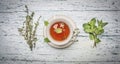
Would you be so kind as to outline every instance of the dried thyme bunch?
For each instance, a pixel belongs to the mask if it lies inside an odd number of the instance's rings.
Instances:
[[[33,47],[35,47],[35,44],[37,40],[36,33],[37,28],[39,24],[39,22],[38,22],[41,16],[40,16],[35,24],[33,21],[34,12],[32,12],[30,16],[29,11],[27,5],[25,5],[27,16],[26,14],[26,19],[23,23],[23,25],[20,29],[19,27],[18,30],[20,33],[20,35],[22,35],[26,41],[29,46],[32,52]]]

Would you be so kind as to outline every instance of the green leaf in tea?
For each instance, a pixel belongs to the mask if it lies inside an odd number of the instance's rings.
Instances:
[[[23,25],[20,29],[19,27],[18,30],[20,33],[20,35],[22,35],[26,41],[29,46],[29,47],[31,50],[31,52],[34,46],[35,48],[35,44],[38,39],[37,39],[36,35],[36,31],[39,24],[39,22],[38,22],[41,16],[39,17],[37,22],[35,24],[33,21],[33,17],[35,13],[33,11],[30,16],[29,11],[27,5],[25,5],[27,16],[26,14],[26,19],[23,23]]]
[[[101,41],[98,37],[98,35],[102,35],[100,34],[104,33],[104,26],[105,26],[109,23],[105,22],[101,21],[103,20],[97,20],[95,18],[91,19],[88,23],[84,23],[83,26],[85,32],[89,34],[89,36],[90,40],[94,40],[94,45],[95,47],[97,43],[101,42]]]
[[[62,33],[62,29],[61,28],[57,28],[56,27],[55,32],[59,34],[60,33]]]

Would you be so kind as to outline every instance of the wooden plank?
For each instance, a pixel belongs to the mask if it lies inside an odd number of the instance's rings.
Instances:
[[[88,22],[91,18],[95,18],[94,17],[99,19],[99,20],[103,19],[102,20],[109,23],[105,28],[105,33],[102,35],[120,35],[120,18],[119,14],[120,16],[120,11],[53,11],[55,12],[51,11],[47,12],[48,11],[36,11],[36,14],[34,18],[36,21],[37,19],[41,14],[42,17],[39,22],[40,24],[38,29],[38,33],[37,34],[39,35],[43,35],[44,20],[46,20],[50,18],[52,16],[58,14],[65,15],[71,17],[77,26],[80,30],[81,34],[80,32],[81,35],[86,35],[83,30],[83,26],[82,28],[83,23],[84,23]],[[1,31],[0,35],[19,35],[17,28],[21,27],[23,22],[26,19],[24,19],[26,14],[24,13],[26,12],[16,12],[12,13],[0,13],[1,16],[0,17],[1,21],[0,19],[0,27],[1,25],[0,30],[1,28],[0,33]]]
[[[119,46],[120,42],[120,36],[102,37],[99,38],[102,40],[102,42],[100,42],[97,46],[97,48],[94,48],[92,47],[93,43],[94,42],[90,41],[88,37],[78,37],[79,42],[75,42],[74,44],[67,48],[63,49],[56,49],[51,47],[46,43],[44,43],[42,35],[41,38],[39,35],[39,41],[37,41],[36,46],[36,48],[31,52],[28,47],[28,46],[22,38],[23,37],[17,36],[0,36],[0,42],[1,40],[0,45],[1,43],[0,48],[0,59],[5,58],[2,60],[11,61],[12,59],[17,61],[18,58],[18,62],[20,60],[24,60],[28,61],[26,60],[45,61],[105,61],[107,62],[112,61],[119,62],[120,60],[120,50],[119,52],[120,44]]]
[[[81,1],[77,0],[69,0],[71,1],[67,0],[33,0],[35,1],[31,0],[17,0],[9,1],[8,3],[8,0],[4,0],[0,2],[0,12],[10,12],[19,11],[23,11],[24,7],[24,5],[28,5],[31,10],[41,11],[42,9],[43,11],[50,10],[48,11],[52,10],[55,11],[55,10],[59,11],[63,10],[65,11],[74,10],[76,11],[81,10],[88,11],[95,10],[99,10],[104,11],[104,10],[108,11],[106,10],[115,11],[119,11],[120,9],[120,1],[118,0],[90,0],[92,1],[86,0],[79,0]]]
[[[75,61],[77,62],[71,61],[66,62],[64,61],[59,61],[55,62],[55,61],[50,62],[46,61],[39,61],[41,62],[37,61],[39,62],[33,61],[0,61],[1,64],[10,64],[8,63],[17,64],[15,63],[20,64],[119,64],[120,62],[89,62],[85,61],[81,62],[83,61],[77,61],[79,62]]]
[[[46,63],[51,64],[120,64],[120,17],[120,0],[90,0],[92,1],[86,0],[38,0],[12,0],[11,1],[5,0],[0,0],[0,64],[48,64]],[[78,38],[79,42],[75,42],[74,44],[67,48],[63,49],[56,49],[51,47],[46,43],[44,43],[42,34],[43,26],[43,21],[46,20],[52,16],[57,14],[62,14],[70,17],[73,19],[77,26],[80,30],[80,35],[79,33],[77,40]],[[28,46],[25,42],[22,36],[19,36],[19,34],[17,30],[22,24],[22,23],[25,19],[24,20],[25,16],[24,10],[25,10],[24,6],[25,4],[28,5],[31,11],[35,11],[36,14],[35,19],[36,19],[40,16],[38,15],[42,15],[42,17],[40,21],[40,25],[38,30],[37,35],[39,39],[37,42],[36,49],[35,47],[34,51],[30,51],[29,47]],[[99,19],[103,19],[103,21],[105,21],[109,23],[105,28],[105,33],[100,36],[100,38],[102,41],[97,46],[97,48],[92,48],[93,42],[89,40],[88,35],[84,33],[82,26],[82,24],[89,21],[89,20],[94,17],[95,17]]]

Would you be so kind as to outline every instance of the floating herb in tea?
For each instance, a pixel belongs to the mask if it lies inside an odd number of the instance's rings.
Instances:
[[[100,34],[104,33],[104,26],[108,24],[107,22],[103,22],[102,20],[97,20],[94,18],[92,19],[91,20],[91,21],[87,23],[84,23],[83,26],[85,32],[90,34],[89,35],[90,40],[94,40],[94,47],[96,47],[96,44],[102,41],[98,38],[98,35],[102,35]],[[96,23],[97,21],[97,25]]]
[[[26,19],[23,23],[23,25],[20,29],[19,27],[18,30],[20,33],[20,35],[22,35],[26,41],[29,46],[32,52],[33,46],[34,48],[36,44],[35,44],[38,39],[37,40],[36,31],[37,29],[39,24],[39,20],[41,16],[40,16],[35,24],[33,21],[34,12],[32,12],[30,16],[29,11],[27,5],[25,5],[27,16],[26,14]]]

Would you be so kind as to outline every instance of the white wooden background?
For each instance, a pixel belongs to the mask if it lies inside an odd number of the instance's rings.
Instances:
[[[0,64],[120,64],[120,0],[0,0]],[[66,15],[72,18],[76,24],[79,29],[80,29],[80,33],[77,39],[80,41],[78,42],[76,42],[69,47],[64,49],[57,49],[53,48],[43,41],[43,21],[46,20],[52,16],[57,14],[61,14]],[[30,51],[29,47],[28,46],[25,42],[22,36],[20,36],[17,30],[17,28],[21,27],[23,22],[25,19],[25,14],[26,16],[24,4],[28,5],[28,6],[31,11],[35,11],[35,20],[41,15],[42,17],[40,21],[39,20],[40,23],[37,34],[39,39],[39,41],[37,41],[36,48],[33,50],[35,51]],[[82,24],[89,21],[89,20],[94,17],[105,21],[109,23],[105,28],[105,33],[100,36],[100,39],[103,41],[99,43],[97,46],[97,48],[92,48],[92,41],[90,41],[87,34],[83,32]]]

